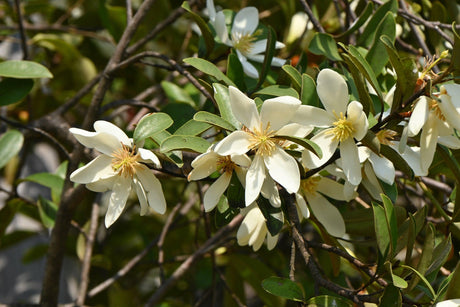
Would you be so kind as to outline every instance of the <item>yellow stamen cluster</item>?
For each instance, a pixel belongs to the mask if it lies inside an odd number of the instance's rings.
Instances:
[[[301,187],[304,192],[305,193],[309,194],[313,194],[316,192],[318,184],[321,179],[321,177],[317,176],[313,176],[315,177],[310,177],[301,181]]]
[[[381,144],[387,145],[391,145],[395,144],[393,143],[394,137],[398,134],[395,131],[387,129],[383,129],[376,133],[377,138]]]
[[[136,172],[136,168],[140,163],[140,157],[135,148],[135,147],[131,148],[123,144],[121,145],[123,146],[112,154],[112,169],[118,173],[118,175],[133,178]]]
[[[259,129],[255,129],[252,131],[246,128],[243,129],[251,135],[251,145],[250,149],[255,150],[257,155],[266,156],[270,156],[278,143],[279,146],[280,141],[273,138],[277,132],[270,129],[270,123],[268,123],[265,129],[261,126]]]
[[[236,166],[236,164],[232,161],[230,156],[224,156],[217,159],[217,169],[222,173],[227,173],[231,174],[235,168]]]
[[[444,121],[446,120],[444,115],[439,107],[439,102],[433,99],[431,99],[430,102],[430,108],[434,113],[440,120]]]
[[[352,137],[355,132],[355,128],[353,126],[352,122],[346,118],[342,111],[339,116],[335,115],[337,120],[333,122],[333,126],[334,126],[329,132],[329,134],[333,134],[334,136],[334,140],[344,141],[351,137]]]
[[[242,35],[238,33],[239,34],[232,34],[233,47],[238,50],[244,55],[246,55],[250,54],[251,50],[252,50],[254,41],[257,40],[257,37],[260,33],[260,31],[257,31],[252,34],[246,34]]]

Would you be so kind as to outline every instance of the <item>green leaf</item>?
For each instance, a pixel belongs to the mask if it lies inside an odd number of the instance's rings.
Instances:
[[[365,8],[362,12],[361,14],[345,32],[341,33],[335,37],[342,37],[346,35],[350,34],[362,26],[368,19],[372,14],[373,12],[373,4],[372,2],[368,2]]]
[[[165,93],[168,98],[169,99],[174,102],[181,102],[189,104],[192,106],[195,106],[195,103],[187,91],[186,91],[181,87],[171,82],[167,81],[163,81],[162,80],[161,85]]]
[[[301,100],[303,105],[309,105],[313,106],[320,107],[319,98],[316,89],[316,84],[312,77],[307,74],[302,74],[302,81],[300,99]]]
[[[377,242],[378,248],[381,255],[382,259],[386,259],[390,252],[391,237],[390,232],[388,226],[387,219],[384,207],[374,203],[372,203],[373,210],[374,216],[374,224]]]
[[[415,273],[417,278],[418,278],[423,281],[424,285],[426,286],[429,291],[430,297],[431,298],[433,299],[436,295],[436,294],[430,283],[428,281],[423,275],[422,273],[411,267],[406,265],[401,265],[401,267],[409,270]],[[411,289],[411,287],[408,288]],[[413,280],[415,280],[414,278]]]
[[[370,46],[375,37],[375,33],[379,24],[388,12],[392,12],[396,14],[398,8],[398,4],[396,0],[390,0],[378,8],[369,21],[366,26],[362,34],[358,36],[358,45],[366,47]]]
[[[381,73],[388,61],[388,55],[385,46],[380,39],[381,35],[385,35],[388,40],[394,43],[396,35],[396,25],[395,18],[392,12],[388,12],[379,24],[375,33],[374,40],[366,56],[366,59],[370,64],[374,72],[377,76]]]
[[[445,263],[447,260],[452,248],[452,245],[451,234],[450,234],[442,240],[435,248],[433,252],[432,259],[432,261],[427,270],[425,274],[425,275],[436,274],[439,270]]]
[[[54,203],[40,196],[38,201],[37,203],[40,216],[42,222],[44,226],[48,228],[52,228],[54,225],[58,208],[58,206]]]
[[[38,244],[29,248],[21,257],[22,263],[27,264],[40,259],[46,256],[49,246],[49,244],[44,243],[42,244]]]
[[[268,73],[271,69],[271,65],[275,51],[276,42],[277,40],[275,31],[272,27],[268,26],[268,31],[267,42],[265,50],[264,60],[262,64],[262,68],[260,73],[258,82],[255,88],[260,88],[260,87],[263,83],[265,80]]]
[[[230,123],[221,117],[211,113],[204,111],[198,111],[194,116],[194,120],[201,122],[203,122],[216,126],[229,131],[233,131],[236,129]]]
[[[381,194],[381,196],[383,203],[389,231],[391,241],[390,242],[391,257],[395,256],[395,252],[397,243],[398,233],[398,228],[397,221],[394,209],[392,202],[389,197],[383,194]]]
[[[208,124],[208,123],[191,119],[183,125],[177,129],[174,133],[176,135],[195,135],[195,136],[200,134],[212,127],[212,125]]]
[[[296,301],[303,302],[305,301],[303,291],[299,284],[287,278],[273,276],[268,278],[267,278],[262,281],[262,286],[267,292],[277,296]]]
[[[291,80],[293,86],[296,91],[300,92],[301,88],[302,81],[302,77],[300,73],[297,69],[290,65],[286,65],[282,66],[283,71],[285,71]]]
[[[8,233],[0,237],[0,249],[5,249],[16,244],[18,244],[23,241],[29,238],[37,235],[37,230],[33,231],[19,230],[9,233]]]
[[[225,83],[229,86],[236,86],[234,82],[230,79],[223,73],[221,72],[219,68],[212,63],[204,59],[191,57],[192,58],[187,58],[183,59],[184,62],[209,75],[214,77],[215,78],[219,81],[223,81]]]
[[[24,79],[4,78],[0,83],[0,106],[4,106],[15,103],[21,100],[26,97],[33,87],[34,83],[33,79]]]
[[[288,86],[282,85],[270,85],[254,93],[256,95],[266,95],[278,97],[281,96],[290,96],[299,99],[299,95],[297,91],[296,91],[292,88]]]
[[[151,137],[160,132],[166,129],[172,125],[173,121],[169,115],[164,113],[153,113],[143,117],[139,122],[135,128],[133,136],[135,143],[138,143],[146,138]]]
[[[359,100],[363,106],[363,110],[367,116],[370,113],[368,112],[375,113],[372,100],[370,96],[369,90],[365,80],[364,76],[354,62],[349,54],[343,54],[343,57],[348,66],[350,72],[359,95]]]
[[[266,225],[268,230],[272,236],[279,234],[284,224],[284,217],[282,209],[273,207],[267,199],[260,195],[257,200],[257,204],[259,208],[263,214],[266,220]]]
[[[226,195],[222,195],[219,201],[216,206],[217,210],[215,210],[215,223],[216,227],[222,227],[228,224],[235,216],[239,214],[240,210],[239,209],[234,207],[230,207],[228,200],[225,196]]]
[[[183,166],[182,156],[182,152],[177,150],[175,151],[168,152],[164,153],[159,152],[155,153],[158,154],[164,158],[169,160],[174,163],[179,167]],[[170,137],[172,135],[168,131],[164,130],[151,137],[154,141],[156,146],[152,146],[155,148],[159,148],[161,143],[166,139]],[[149,140],[148,138],[147,141]]]
[[[400,288],[400,289],[404,289],[408,287],[408,283],[402,278],[394,274],[392,269],[392,265],[390,261],[386,261],[385,263],[385,267],[388,272],[390,273],[392,281],[394,286]]]
[[[320,147],[315,143],[311,140],[297,137],[280,135],[276,135],[274,138],[291,141],[301,146],[310,151],[316,155],[321,159],[322,155],[322,151]]]
[[[242,208],[246,207],[245,200],[245,193],[244,188],[238,178],[238,177],[234,171],[229,185],[227,189],[227,197],[228,203],[231,208]]]
[[[388,285],[385,289],[384,293],[382,297],[379,305],[381,306],[396,307],[401,307],[402,305],[402,296],[400,290],[396,287],[392,285]]]
[[[460,165],[458,161],[450,149],[442,145],[438,144],[438,148],[442,149],[436,151],[439,153],[447,167],[449,168],[455,177],[457,183],[460,183]]]
[[[241,63],[236,54],[232,52],[232,53],[229,54],[227,61],[227,76],[235,83],[237,87],[243,91],[247,90],[246,89],[245,78],[243,67]]]
[[[451,62],[452,68],[452,73],[454,77],[455,83],[460,83],[460,36],[457,32],[456,28],[455,27],[455,21],[452,25],[452,30],[454,34],[453,36],[454,38],[454,42],[452,52]]]
[[[354,305],[350,301],[343,298],[329,295],[321,295],[310,298],[307,302],[306,305],[308,307],[332,307],[330,306],[339,307],[351,307]]]
[[[341,61],[342,59],[340,55],[335,41],[333,37],[329,34],[325,33],[317,32],[310,43],[309,47],[309,51],[315,54],[320,55],[324,55],[329,59],[333,61]]]
[[[52,198],[53,202],[58,203],[60,202],[60,196],[61,196],[64,184],[64,179],[56,174],[46,173],[37,173],[30,175],[20,181],[28,181],[37,183],[51,189]]]
[[[240,127],[241,125],[234,115],[232,111],[231,106],[229,94],[228,87],[218,83],[213,83],[213,87],[215,94],[214,96],[219,109],[220,114],[223,119],[229,122],[232,126],[236,127]]]
[[[21,79],[46,78],[52,78],[53,76],[49,70],[44,66],[38,63],[30,61],[13,60],[11,61],[7,61],[0,63],[0,77],[7,77]]]
[[[0,168],[4,167],[12,158],[18,154],[22,147],[24,139],[22,134],[16,130],[9,130],[0,137]]]
[[[195,136],[177,135],[172,135],[164,140],[161,144],[160,148],[161,152],[167,152],[175,150],[179,150],[194,151],[200,153],[204,153],[208,148],[211,144],[203,138]]]
[[[202,37],[204,38],[204,40],[206,47],[206,52],[205,57],[208,57],[213,50],[214,48],[215,43],[213,35],[206,22],[199,15],[192,11],[188,2],[184,0],[181,7],[185,9],[189,13],[200,29]]]
[[[452,276],[448,287],[444,299],[449,299],[460,298],[460,261],[458,261],[456,266],[452,274],[451,273]]]

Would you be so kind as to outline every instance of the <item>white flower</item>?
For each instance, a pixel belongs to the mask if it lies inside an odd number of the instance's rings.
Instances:
[[[166,203],[159,180],[155,177],[153,173],[144,163],[153,164],[157,167],[161,167],[160,162],[153,152],[142,148],[137,148],[133,145],[133,141],[118,127],[106,121],[96,121],[94,125],[95,132],[70,127],[70,131],[80,143],[89,148],[93,148],[102,153],[86,165],[73,172],[70,177],[73,182],[85,184],[88,189],[97,192],[110,191],[109,205],[105,218],[105,224],[107,228],[121,215],[130,193],[133,188],[137,194],[141,208],[141,215],[146,214],[149,206],[162,215],[166,209]]]
[[[408,124],[408,136],[415,136],[422,130],[420,138],[421,168],[423,173],[427,173],[433,159],[437,142],[455,150],[460,148],[460,140],[454,134],[454,128],[460,131],[460,100],[458,96],[460,93],[460,86],[455,84],[446,84],[441,89],[441,93],[439,97],[440,101],[431,98],[426,96],[422,96],[417,100]]]
[[[260,31],[256,31],[259,21],[259,15],[258,10],[254,7],[245,7],[236,14],[232,25],[230,37],[227,30],[224,13],[222,11],[216,12],[213,1],[207,0],[208,12],[210,18],[210,22],[214,27],[218,36],[222,43],[234,48],[246,74],[253,78],[258,78],[259,74],[257,70],[247,59],[261,63],[264,61],[264,56],[262,53],[266,51],[267,39],[257,40]],[[285,63],[284,59],[273,57],[271,65],[279,67]],[[280,42],[276,42],[275,49],[283,48],[285,45]]]
[[[333,199],[344,201],[348,200],[344,193],[344,186],[337,182],[329,178],[318,175],[315,175],[301,181],[301,185],[298,193],[296,193],[296,198],[298,210],[304,218],[309,218],[309,213],[304,198],[306,199],[315,217],[325,228],[331,236],[342,237],[345,233],[345,223],[338,209],[332,204],[323,195]]]
[[[267,238],[267,246],[268,250],[272,250],[276,245],[279,235],[272,236],[268,230],[266,224],[266,220],[261,211],[255,203],[250,206],[244,209],[243,209],[245,216],[237,232],[237,241],[240,246],[248,245],[252,247],[254,251],[258,251]]]
[[[204,207],[206,212],[211,211],[217,204],[230,183],[232,176],[234,170],[244,186],[244,177],[246,173],[246,168],[250,167],[251,161],[247,155],[235,155],[221,156],[214,151],[214,145],[209,148],[207,152],[200,155],[192,161],[191,165],[194,169],[188,174],[188,180],[199,180],[204,178],[217,171],[221,172],[221,176],[213,183],[211,185],[205,193],[203,201]]]
[[[255,102],[234,87],[229,87],[230,103],[234,116],[244,126],[239,130],[235,131],[226,137],[216,146],[215,151],[222,156],[244,154],[251,150],[256,153],[246,174],[245,193],[245,200],[247,206],[256,200],[266,181],[272,179],[281,185],[290,193],[296,193],[300,184],[300,174],[297,161],[282,148],[283,140],[276,137],[285,135],[303,137],[311,131],[312,127],[303,126],[295,123],[290,123],[291,119],[295,114],[301,103],[298,99],[288,96],[284,96],[266,100],[262,105],[259,115]],[[273,185],[269,183],[269,190],[273,190]]]
[[[298,39],[304,34],[305,30],[311,30],[313,29],[313,25],[309,20],[308,16],[305,12],[301,11],[296,13],[292,16],[290,25],[286,39],[286,44],[290,44],[297,40]]]
[[[316,168],[327,162],[333,155],[337,147],[339,147],[341,158],[346,162],[342,167],[347,179],[354,185],[358,185],[361,180],[361,168],[358,155],[358,150],[355,140],[359,141],[366,135],[369,125],[366,115],[363,111],[363,107],[360,102],[354,101],[348,103],[348,90],[346,82],[341,75],[330,69],[322,69],[318,75],[317,82],[317,89],[318,95],[326,110],[310,106],[304,105],[299,108],[293,121],[301,123],[309,123],[319,127],[328,127],[311,138],[311,141],[319,145],[322,151],[322,158],[320,159],[314,154],[306,149],[303,153],[302,157],[304,165],[310,169]]]
[[[435,305],[435,307],[460,307],[460,299],[450,299],[452,300],[447,300],[440,302]]]
[[[368,147],[360,146],[358,149],[359,158],[361,163],[366,163],[364,162],[369,161],[372,166],[374,172],[377,177],[386,183],[390,185],[394,184],[395,174],[395,169],[393,163],[384,156],[379,156]]]

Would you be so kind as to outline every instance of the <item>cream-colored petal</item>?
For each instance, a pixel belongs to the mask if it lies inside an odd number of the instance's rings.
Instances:
[[[460,149],[460,139],[457,137],[453,135],[449,136],[443,136],[438,138],[438,143],[443,145],[449,148],[454,149]]]
[[[229,89],[230,102],[233,114],[237,120],[245,126],[251,129],[255,127],[255,128],[259,128],[260,124],[260,119],[258,111],[254,101],[248,97],[238,89],[236,87],[230,86]]]
[[[239,35],[243,35],[252,34],[257,28],[259,21],[258,10],[254,7],[245,7],[236,14],[233,23],[231,32],[233,36],[238,37]]]
[[[122,176],[118,176],[113,185],[111,194],[110,195],[108,208],[107,212],[105,216],[105,225],[108,229],[119,217],[123,211],[130,193],[131,189],[131,178],[126,177]]]
[[[444,84],[443,86],[445,90],[446,90],[448,95],[452,97],[452,102],[455,108],[459,109],[460,107],[460,86],[457,84]],[[442,94],[441,97],[443,96]]]
[[[166,211],[166,201],[163,194],[162,187],[160,182],[153,173],[152,171],[145,166],[142,166],[142,168],[136,170],[136,175],[143,186],[144,189],[147,193],[147,197],[149,206],[154,210],[160,214],[164,214]]]
[[[113,186],[116,179],[117,179],[118,175],[114,175],[114,176],[108,178],[97,180],[99,181],[92,182],[85,185],[87,189],[88,189],[95,192],[105,192],[112,189]]]
[[[207,12],[209,17],[212,22],[215,20],[216,16],[216,10],[214,5],[214,1],[212,0],[206,0],[206,4]]]
[[[342,168],[348,181],[354,185],[358,185],[361,181],[361,167],[359,161],[358,150],[354,140],[350,138],[341,142],[339,146],[340,146],[340,151],[341,159],[346,163],[343,163]]]
[[[385,157],[383,156],[379,156],[373,152],[372,152],[369,160],[371,163],[375,172],[376,176],[383,181],[391,186],[394,182],[395,176],[395,169],[393,163]]]
[[[313,126],[306,126],[296,123],[291,123],[284,126],[280,129],[277,131],[276,135],[286,136],[290,136],[303,138],[307,136],[314,128]]]
[[[231,160],[236,164],[242,167],[250,167],[252,160],[245,154],[241,155],[231,155]]]
[[[256,229],[254,231],[247,245],[252,246],[252,247],[254,251],[258,251],[264,243],[267,232],[267,229],[264,223],[260,223]]]
[[[264,161],[267,168],[271,177],[277,182],[281,185],[290,193],[294,193],[298,191],[300,184],[300,173],[298,165],[295,159],[278,146],[277,145],[271,154],[272,155],[264,156]]]
[[[299,194],[301,193],[295,193],[296,203],[296,205],[299,217],[299,219],[301,222],[303,218],[308,219],[310,216],[310,212],[308,208],[305,199]]]
[[[88,183],[95,182],[99,180],[108,178],[116,175],[111,165],[112,161],[112,158],[106,155],[99,155],[94,159],[90,162],[84,166],[74,171],[70,176],[70,180],[76,183],[86,184]]]
[[[351,101],[347,108],[347,119],[351,121],[354,129],[353,137],[359,141],[366,135],[369,127],[369,124],[366,115],[363,111],[363,107],[361,103],[356,101]]]
[[[205,211],[208,212],[214,209],[223,194],[227,188],[229,184],[232,177],[231,173],[224,172],[208,189],[205,193],[203,201]]]
[[[404,152],[400,153],[402,157],[408,164],[414,172],[415,177],[416,176],[425,176],[427,175],[427,171],[423,171],[421,168],[421,164],[420,159],[421,161],[420,148],[418,147],[414,147],[406,146]],[[396,150],[398,149],[400,144],[398,142],[394,142],[394,144],[389,146]]]
[[[240,58],[240,61],[243,67],[243,70],[246,75],[252,78],[257,79],[259,78],[259,73],[255,66],[248,61],[247,60],[244,56],[243,58]],[[239,53],[239,51],[236,52]]]
[[[147,214],[149,206],[148,205],[147,193],[146,192],[143,186],[139,180],[135,177],[134,176],[133,181],[136,193],[138,197],[139,203],[141,208],[140,211],[140,215],[142,216],[146,214]]]
[[[412,137],[418,134],[428,118],[429,110],[429,100],[432,99],[425,96],[421,96],[417,101],[408,123],[408,136]]]
[[[138,152],[142,160],[142,162],[154,164],[152,165],[156,166],[154,167],[161,168],[161,164],[160,161],[156,155],[150,150],[144,149],[145,148],[140,148],[139,147]]]
[[[269,123],[271,130],[277,131],[288,123],[295,114],[301,103],[300,100],[290,96],[282,96],[280,97],[273,98],[264,101],[261,108],[260,115],[260,120],[263,126],[263,127],[267,127]]]
[[[277,57],[273,57],[272,59],[271,66],[280,67],[281,67],[286,64],[286,59],[279,58]],[[278,46],[278,41],[276,46],[277,46]],[[278,48],[278,47],[275,47],[277,48]],[[281,46],[280,48],[282,48]]]
[[[334,138],[334,134],[330,133],[331,129],[325,129],[313,137],[312,136],[311,141],[317,144],[321,148],[322,152],[322,158],[320,159],[313,153],[305,149],[302,153],[302,161],[305,166],[310,169],[316,168],[322,165],[330,159],[334,153],[337,148],[339,141]]]
[[[252,163],[246,175],[245,198],[246,206],[248,206],[252,203],[257,199],[259,195],[264,181],[266,176],[265,171],[265,167],[264,162],[262,157],[258,155],[255,155]]]
[[[252,44],[252,49],[250,50],[250,54],[253,55],[257,55],[257,54],[265,52],[267,49],[267,39],[264,39],[256,41]],[[251,57],[250,58],[255,61],[260,62],[259,60],[256,60]],[[263,61],[264,55],[262,55],[262,63]]]
[[[341,112],[345,114],[348,102],[348,88],[346,83],[344,79],[341,75],[334,71],[330,69],[322,69],[318,75],[317,82],[317,92],[320,99],[325,108],[330,114],[334,114],[334,111],[338,116]]]
[[[211,174],[217,170],[217,160],[220,156],[214,152],[208,152],[201,155],[194,159],[191,165],[195,168],[188,174],[188,180],[199,180],[207,177]]]
[[[333,199],[344,201],[348,201],[348,197],[345,196],[344,191],[344,186],[341,184],[327,177],[321,177],[321,179],[317,184],[317,191]]]
[[[438,127],[436,123],[436,116],[432,113],[430,113],[427,121],[422,130],[420,138],[421,168],[422,172],[427,173],[432,162],[435,153],[438,136]]]
[[[272,250],[276,245],[278,241],[279,235],[271,236],[271,235],[268,231],[267,233],[267,248],[268,250]]]
[[[296,112],[292,120],[292,121],[306,126],[311,125],[318,127],[328,127],[332,126],[335,120],[334,116],[323,109],[312,106],[306,105],[301,105]]]
[[[378,180],[372,167],[370,164],[370,162],[366,161],[363,167],[365,175],[361,183],[367,191],[371,196],[373,198],[377,200],[381,199],[380,194],[383,193],[379,180]]]
[[[441,103],[437,103],[440,109],[446,120],[450,125],[458,130],[460,130],[460,114],[453,104],[452,102],[453,100],[454,99],[447,95],[442,95],[440,96],[441,100]]]
[[[222,156],[233,155],[240,155],[244,154],[249,151],[253,142],[250,134],[246,132],[242,131],[234,131],[229,135],[219,142],[215,149],[216,153]]]
[[[233,44],[230,40],[229,38],[228,31],[226,26],[225,17],[224,13],[220,10],[216,15],[213,25],[216,31],[216,33],[222,43],[228,46],[232,46]]]
[[[335,237],[341,237],[345,234],[346,230],[344,221],[338,209],[334,206],[325,198],[316,192],[314,195],[308,195],[307,200],[309,204],[313,214],[324,227],[329,234]]]
[[[76,128],[70,128],[69,130],[74,136],[77,140],[79,142],[83,145],[88,148],[93,148],[104,154],[111,155],[115,151],[122,148],[120,141],[115,135],[104,132],[91,132],[84,130]]]
[[[265,219],[264,220],[263,215],[258,207],[254,204],[246,208],[247,212],[239,228],[236,235],[238,244],[242,246],[248,245],[250,239],[256,228],[262,223],[264,223]]]
[[[452,299],[448,300],[442,301],[436,304],[435,307],[459,307],[460,305],[460,299]]]
[[[281,200],[280,198],[278,189],[275,182],[274,181],[270,176],[266,176],[264,182],[262,186],[261,191],[262,196],[269,200],[269,201],[273,207],[277,208],[281,207]]]
[[[128,137],[125,133],[125,132],[115,125],[109,122],[101,120],[97,120],[93,125],[96,132],[110,134],[114,136],[118,139],[118,141],[127,146],[132,147],[132,140],[128,138]]]

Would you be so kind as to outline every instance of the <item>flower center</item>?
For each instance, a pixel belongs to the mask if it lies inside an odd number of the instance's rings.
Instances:
[[[276,147],[277,144],[281,144],[279,140],[272,138],[276,135],[276,131],[270,129],[270,123],[268,123],[265,129],[261,125],[259,129],[256,128],[252,131],[246,128],[245,129],[251,136],[251,144],[250,148],[256,151],[256,154],[263,156],[270,156]]]
[[[217,159],[217,169],[223,173],[227,173],[231,174],[235,168],[236,166],[236,164],[232,161],[230,156],[224,156]]]
[[[344,112],[340,112],[340,114],[338,117],[335,113],[336,120],[337,119],[333,124],[334,127],[329,132],[329,134],[333,134],[334,135],[333,139],[336,140],[343,141],[353,136],[355,129],[351,121],[347,119],[343,113]]]
[[[136,168],[139,164],[139,155],[136,150],[135,147],[131,148],[123,144],[122,143],[122,148],[119,149],[112,154],[112,169],[117,172],[118,170],[118,175],[132,178],[136,172]]]
[[[381,144],[387,145],[391,145],[395,144],[393,143],[394,137],[398,134],[395,131],[387,129],[383,129],[376,133],[377,138]]]
[[[315,177],[310,177],[301,181],[301,187],[304,192],[305,193],[309,194],[313,194],[316,192],[318,184],[321,179],[321,177],[317,176],[313,176]]]
[[[445,121],[446,119],[444,115],[442,113],[441,109],[439,107],[439,102],[433,99],[431,99],[430,102],[430,108],[434,113],[440,120]]]
[[[239,51],[244,55],[246,56],[246,55],[250,54],[251,50],[252,50],[254,41],[258,38],[256,37],[260,34],[259,30],[251,34],[246,34],[236,33],[232,34],[233,47]]]

